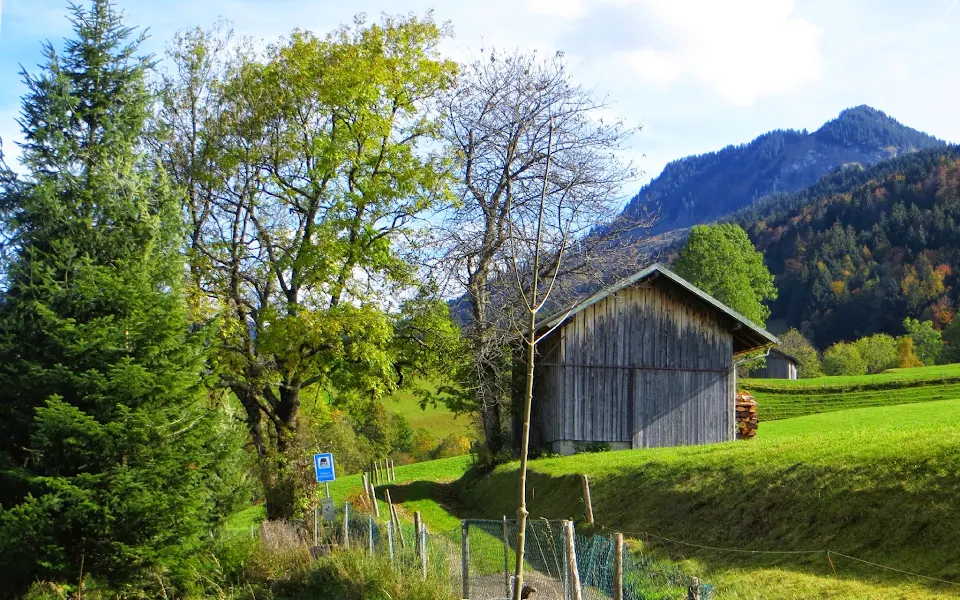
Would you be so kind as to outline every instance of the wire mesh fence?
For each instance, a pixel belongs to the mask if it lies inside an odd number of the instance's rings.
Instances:
[[[435,532],[425,526],[418,532],[413,524],[391,519],[378,519],[366,513],[353,510],[347,505],[336,510],[331,521],[318,518],[280,524],[262,523],[259,532],[268,543],[312,545],[314,556],[342,548],[368,551],[388,558],[395,569],[417,574],[446,584],[452,597],[474,600],[499,600],[513,597],[518,525],[514,520],[464,520],[459,528]],[[613,537],[577,534],[567,521],[530,519],[526,527],[523,584],[535,590],[535,600],[595,600],[620,597],[626,600],[661,600],[666,598],[711,600],[710,585],[700,584],[690,587],[690,579],[676,565],[661,563],[640,553],[621,552],[622,569],[618,571],[616,546]],[[569,534],[573,553],[567,552]]]

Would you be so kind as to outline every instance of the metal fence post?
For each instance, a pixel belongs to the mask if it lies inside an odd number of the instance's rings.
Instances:
[[[461,556],[462,596],[462,600],[469,600],[470,596],[469,578],[470,574],[469,565],[470,556],[469,541],[469,522],[463,519],[462,524]]]
[[[372,515],[367,518],[369,518],[368,525],[369,547],[369,551],[372,555],[375,549],[374,546],[374,519]]]
[[[502,522],[503,551],[504,553],[504,574],[505,596],[507,598],[511,597],[510,580],[509,553],[509,538],[507,517],[504,514]]]
[[[574,538],[575,533],[573,521],[565,521],[564,526],[565,546],[566,560],[571,596],[572,600],[582,600],[582,595],[581,591]]]
[[[427,531],[426,526],[421,523],[421,541],[420,545],[421,553],[421,562],[422,576],[425,581],[427,579],[428,561]]]
[[[613,600],[623,600],[623,552],[624,548],[623,541],[623,535],[617,532],[614,537],[614,551],[615,555],[614,568],[613,595]]]
[[[420,512],[416,511],[414,514],[414,545],[415,557],[420,558],[422,551],[423,551],[421,543],[421,532],[422,524]]]
[[[344,508],[343,538],[343,548],[349,550],[350,546],[349,531],[349,523],[350,503],[345,501]]]
[[[395,564],[394,563],[394,544],[393,521],[389,520],[387,525],[388,531],[388,539],[389,553],[391,565]]]

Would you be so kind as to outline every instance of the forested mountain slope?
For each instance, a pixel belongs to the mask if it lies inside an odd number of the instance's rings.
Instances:
[[[744,207],[765,195],[802,189],[842,165],[867,166],[917,150],[941,146],[943,142],[929,135],[905,126],[882,112],[867,106],[846,109],[816,131],[778,130],[767,133],[746,144],[727,147],[719,151],[680,159],[670,163],[658,177],[642,188],[624,210],[627,215],[636,216],[657,209],[661,217],[651,233],[657,233],[715,220]]]
[[[960,256],[960,146],[946,146],[903,156],[868,168],[842,168],[800,192],[769,197],[730,217],[747,230],[775,277],[780,296],[772,306],[772,320],[781,327],[798,327],[821,349],[838,340],[852,339],[877,332],[902,333],[902,320],[907,316],[933,320],[939,328],[949,323],[960,303],[958,260]]]

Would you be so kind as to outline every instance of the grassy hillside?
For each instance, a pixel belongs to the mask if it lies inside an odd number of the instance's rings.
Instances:
[[[898,598],[916,600],[955,597],[960,587],[925,582],[833,555],[836,577],[826,557],[825,549],[939,578],[960,581],[960,510],[960,400],[850,410],[762,424],[757,440],[705,446],[590,454],[533,461],[529,506],[533,517],[583,517],[578,474],[590,475],[596,520],[603,530],[624,532],[635,541],[630,545],[684,562],[684,568],[719,587],[719,599],[851,599]],[[450,486],[429,481],[428,471],[450,481],[465,464],[446,461],[419,465],[425,479],[392,490],[408,510],[422,510],[426,521],[441,530],[455,526],[459,515],[493,518],[514,512],[516,464],[508,464],[485,476],[469,475],[456,485],[460,493],[454,497]],[[662,537],[696,544],[737,549],[750,552],[717,551],[666,541]],[[769,555],[765,551],[806,553]]]
[[[469,418],[464,415],[456,417],[453,412],[442,405],[435,407],[429,406],[425,409],[421,409],[418,398],[411,391],[402,391],[395,394],[385,402],[386,409],[404,415],[414,429],[425,428],[436,438],[443,438],[452,434],[463,436],[468,436]]]
[[[877,375],[823,377],[812,379],[788,380],[762,379],[744,379],[739,382],[740,389],[749,391],[758,402],[760,419],[763,422],[832,411],[875,406],[885,406],[960,398],[960,364],[907,369],[892,369]]]

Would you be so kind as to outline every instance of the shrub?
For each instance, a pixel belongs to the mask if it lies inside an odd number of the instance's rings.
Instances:
[[[897,342],[891,335],[881,333],[862,338],[853,343],[866,363],[868,373],[875,374],[897,366],[899,361]]]
[[[861,375],[867,373],[867,365],[856,346],[852,343],[840,342],[827,349],[824,353],[822,364],[824,372],[829,375]]]
[[[432,459],[445,458],[464,455],[469,453],[471,447],[470,440],[463,436],[451,434],[441,440],[432,453]]]
[[[939,356],[943,349],[943,343],[940,332],[934,329],[932,321],[921,321],[907,317],[903,323],[906,333],[912,340],[913,348],[916,356],[923,365],[932,365],[936,363]]]
[[[914,352],[912,338],[908,336],[902,336],[898,341],[897,351],[898,353],[898,367],[903,368],[909,368],[922,366],[922,362],[917,357]]]
[[[417,571],[399,571],[392,568],[389,560],[379,555],[372,556],[362,551],[349,551],[336,553],[319,559],[298,596],[303,600],[447,600],[455,597],[444,569],[430,570],[427,579],[423,580]]]

